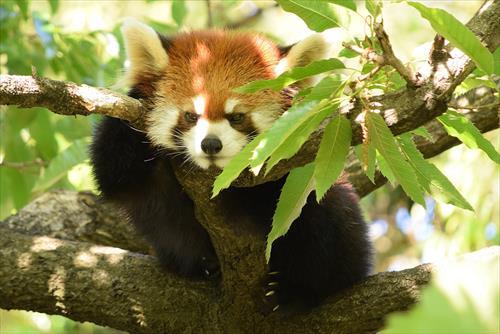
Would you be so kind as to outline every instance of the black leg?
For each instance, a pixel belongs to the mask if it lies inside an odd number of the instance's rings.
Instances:
[[[279,303],[287,303],[293,301],[301,301],[310,305],[315,305],[327,296],[350,286],[367,276],[371,268],[371,246],[367,234],[367,227],[360,213],[357,196],[348,184],[337,184],[331,188],[319,205],[315,198],[315,193],[311,194],[300,216],[292,225],[287,234],[274,242],[270,261],[271,281],[274,276],[278,284],[275,288]]]

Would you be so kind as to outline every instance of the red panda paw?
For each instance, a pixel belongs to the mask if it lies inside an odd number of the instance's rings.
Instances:
[[[275,271],[271,271],[273,272],[268,272],[263,282],[262,300],[263,304],[262,309],[262,313],[266,315],[275,312],[279,309],[280,305],[279,294],[279,272]]]

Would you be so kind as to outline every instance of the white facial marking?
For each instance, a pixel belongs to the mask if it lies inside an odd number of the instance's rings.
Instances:
[[[230,98],[226,100],[224,109],[225,113],[232,113],[234,109],[234,108],[238,103],[239,105],[239,100]]]
[[[174,106],[162,101],[155,103],[155,108],[148,114],[147,119],[148,128],[147,129],[147,135],[151,142],[156,145],[173,149],[177,149],[178,148],[174,141],[173,132],[178,121],[180,110]]]
[[[227,120],[222,120],[214,122],[202,119],[200,119],[195,126],[185,133],[183,135],[183,141],[192,160],[199,166],[204,169],[207,169],[211,164],[215,164],[217,167],[222,168],[229,162],[232,157],[240,151],[247,142],[247,137],[242,133],[232,128]],[[201,146],[201,141],[208,135],[216,136],[221,141],[222,145],[221,151],[214,155],[210,156],[202,151]]]
[[[199,115],[202,115],[204,112],[206,104],[206,98],[202,95],[198,95],[193,98],[193,103],[195,112]]]
[[[277,105],[273,106],[266,106],[266,108],[257,109],[253,110],[250,114],[252,122],[259,133],[263,132],[271,127],[275,120],[280,116],[281,112],[281,105]]]

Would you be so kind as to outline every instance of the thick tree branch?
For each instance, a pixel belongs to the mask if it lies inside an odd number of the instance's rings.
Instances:
[[[151,259],[150,257],[125,254],[114,268],[123,279],[108,285],[104,279],[101,287],[113,291],[110,298],[103,290],[95,289],[102,294],[90,294],[91,299],[85,299],[87,291],[97,277],[109,275],[106,270],[94,272],[79,261],[89,259],[93,264],[96,258],[98,264],[112,262],[108,257],[85,245],[62,241],[55,249],[36,248],[44,240],[37,237],[16,235],[8,230],[0,234],[0,271],[7,268],[0,277],[0,306],[28,308],[28,296],[41,296],[52,304],[33,302],[39,311],[65,313],[76,318],[89,320],[95,312],[102,312],[114,328],[124,328],[113,319],[119,319],[129,326],[126,330],[143,329],[124,318],[136,319],[159,331],[178,331],[183,325],[192,328],[183,321],[195,318],[201,325],[200,331],[211,328],[232,332],[259,328],[264,332],[277,328],[332,332],[332,325],[339,332],[354,332],[373,331],[383,323],[378,315],[368,325],[359,319],[355,305],[367,305],[366,294],[348,302],[366,283],[348,292],[339,300],[331,299],[316,312],[286,320],[277,314],[267,317],[258,313],[260,279],[264,276],[266,268],[263,258],[264,238],[261,231],[255,231],[254,222],[238,220],[223,210],[224,193],[214,200],[210,200],[210,190],[216,171],[198,171],[195,179],[181,168],[176,168],[177,177],[195,204],[197,218],[210,234],[222,266],[223,278],[222,294],[216,299],[212,298],[215,290],[210,284],[188,282],[164,273],[163,279],[145,263],[137,260]],[[399,134],[423,125],[445,111],[455,88],[475,68],[470,59],[451,47],[446,50],[450,57],[437,63],[432,61],[419,70],[419,87],[415,89],[410,87],[400,91],[368,98],[369,107],[380,111],[394,134]],[[68,115],[99,113],[121,118],[140,126],[144,107],[138,101],[104,90],[34,77],[3,76],[0,80],[0,104],[19,105],[25,107],[44,106],[55,112]],[[322,132],[320,128],[306,143],[295,157],[279,164],[265,177],[246,172],[237,180],[236,185],[246,187],[281,178],[292,168],[309,162],[314,158]],[[492,1],[473,17],[468,26],[491,51],[500,44],[500,1]],[[378,275],[366,281],[376,283],[374,306],[381,302],[386,308],[394,305],[383,294],[383,283],[376,280]],[[354,121],[362,110],[362,106],[355,102],[344,111]],[[390,286],[398,287],[408,304],[414,301],[415,293],[406,291],[402,278],[403,287],[392,281]],[[353,121],[353,145],[361,142],[361,128]],[[101,311],[95,301],[100,298],[109,301],[108,308]],[[351,316],[355,316],[359,327],[354,322],[346,321],[347,327],[341,324]],[[84,293],[71,283],[79,282],[85,286]],[[172,311],[173,317],[155,322],[157,316],[169,317]],[[427,156],[439,151],[429,146]],[[153,280],[143,280],[143,273],[148,273]],[[345,302],[350,306],[346,310],[338,307]],[[62,291],[59,283],[67,279],[67,283]],[[117,308],[123,317],[116,314],[109,308]],[[175,297],[180,293],[185,299],[179,302]],[[30,285],[35,277],[41,280],[36,284]],[[204,327],[208,318],[212,327]],[[116,293],[113,287],[115,283],[120,287]],[[149,306],[148,300],[153,300],[157,304]],[[80,266],[76,272],[71,270],[75,265]],[[16,305],[6,305],[11,299]],[[420,148],[424,150],[425,143],[420,143]],[[145,283],[156,289],[147,289]],[[96,322],[105,324],[100,317]],[[370,185],[365,191],[376,188]],[[428,275],[419,283],[428,280]],[[84,304],[91,305],[92,311]]]
[[[189,281],[162,271],[151,256],[128,252],[120,249],[79,242],[73,242],[41,236],[29,236],[17,233],[5,228],[0,228],[0,308],[34,310],[52,314],[60,314],[76,320],[89,321],[134,333],[193,332],[248,332],[252,331],[265,332],[337,333],[361,333],[378,331],[383,325],[385,316],[391,312],[406,310],[417,301],[421,287],[429,281],[433,266],[423,265],[404,271],[383,273],[370,277],[362,283],[327,301],[314,312],[292,316],[274,314],[270,316],[254,315],[243,322],[235,322],[229,315],[235,305],[218,297],[216,283]],[[474,257],[473,261],[498,258],[498,247],[479,251]]]
[[[63,82],[35,76],[4,75],[0,75],[0,105],[15,105],[26,108],[35,107],[45,107],[56,113],[63,115],[82,115],[86,116],[94,113],[107,115],[126,120],[133,124],[139,124],[145,109],[140,101],[104,88],[97,88],[85,85],[79,85],[69,82]]]

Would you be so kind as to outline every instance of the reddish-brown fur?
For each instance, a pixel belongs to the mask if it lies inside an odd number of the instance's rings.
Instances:
[[[192,98],[199,95],[203,96],[205,103],[205,108],[202,117],[212,120],[224,119],[224,106],[227,98],[237,98],[241,103],[238,107],[238,112],[248,111],[260,105],[277,104],[281,99],[280,94],[276,92],[264,91],[254,94],[238,94],[232,91],[236,87],[257,79],[269,79],[275,76],[273,70],[280,58],[280,52],[275,44],[261,36],[247,33],[238,33],[214,30],[187,33],[179,35],[172,39],[167,51],[169,58],[167,68],[158,83],[157,90],[174,104],[186,111],[193,111],[193,105]]]

